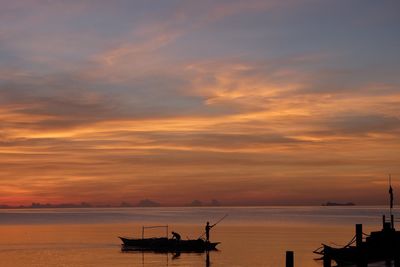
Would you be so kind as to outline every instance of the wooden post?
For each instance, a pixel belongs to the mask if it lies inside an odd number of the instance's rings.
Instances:
[[[366,258],[367,256],[365,253],[364,247],[362,242],[363,238],[363,235],[362,224],[356,224],[356,239],[357,257],[357,267],[363,267],[367,266]]]
[[[357,262],[356,266],[359,267],[367,267],[368,265],[368,256],[366,252],[366,249],[365,244],[361,244],[361,245],[357,247]]]
[[[323,260],[323,267],[331,267],[331,258],[326,255],[324,255]]]
[[[394,257],[394,267],[400,267],[400,256],[397,252]]]
[[[363,259],[361,259],[357,264],[356,266],[359,267],[367,267],[368,265],[368,263]]]
[[[363,233],[362,228],[362,224],[356,224],[356,247],[361,247],[362,243],[362,239]]]
[[[294,252],[292,251],[286,251],[286,267],[294,267]]]
[[[384,229],[386,220],[385,218],[385,215],[382,215],[382,226]]]
[[[394,267],[400,267],[400,254],[396,252],[398,252],[400,248],[400,245],[398,241],[396,241],[395,244],[395,251],[396,251],[394,255]]]
[[[391,228],[394,229],[395,228],[394,225],[394,216],[395,215],[391,214]]]

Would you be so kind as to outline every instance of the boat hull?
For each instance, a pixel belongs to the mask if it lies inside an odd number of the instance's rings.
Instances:
[[[203,252],[207,251],[216,250],[216,246],[220,243],[218,242],[207,242],[201,239],[193,240],[181,240],[162,238],[153,238],[137,239],[133,238],[119,237],[123,243],[122,248],[123,251],[146,251],[169,252]]]
[[[318,254],[320,254],[327,258],[335,261],[338,265],[353,264],[361,262],[375,262],[394,259],[395,255],[400,255],[400,232],[393,229],[389,230],[385,230],[376,232],[372,232],[360,246],[361,247],[351,246],[340,248],[336,248],[326,245],[323,246],[323,250]]]

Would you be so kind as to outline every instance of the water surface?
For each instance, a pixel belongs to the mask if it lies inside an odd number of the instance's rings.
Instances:
[[[363,223],[365,232],[381,229],[381,214],[388,211],[383,207],[356,207],[227,207],[205,208],[118,208],[58,209],[38,209],[0,210],[0,266],[8,267],[37,266],[72,266],[76,267],[97,266],[133,267],[138,266],[175,266],[179,267],[188,266],[267,266],[284,266],[285,251],[294,250],[296,266],[317,267],[322,263],[314,260],[315,256],[312,251],[323,243],[333,242],[339,245],[345,245],[354,235],[354,224]],[[148,253],[121,253],[118,236],[141,236],[141,225],[168,225],[169,229],[180,233],[183,238],[197,238],[203,233],[205,221],[215,222],[226,214],[230,215],[212,230],[211,237],[212,241],[220,241],[219,251],[211,252],[207,262],[207,255],[194,253],[181,255]],[[145,231],[147,237],[165,235],[163,229]],[[385,266],[380,263],[373,266]],[[395,215],[400,212],[395,209]]]

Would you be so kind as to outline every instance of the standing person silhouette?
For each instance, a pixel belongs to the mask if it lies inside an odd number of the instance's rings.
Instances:
[[[210,229],[215,226],[215,224],[211,225],[210,224],[207,220],[207,223],[205,227],[206,238],[206,242],[209,242],[210,233]]]

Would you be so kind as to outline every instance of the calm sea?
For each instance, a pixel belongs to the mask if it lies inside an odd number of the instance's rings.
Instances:
[[[381,229],[381,215],[388,212],[385,207],[227,207],[205,208],[122,208],[54,209],[0,210],[0,267],[40,266],[75,267],[103,266],[126,267],[140,266],[144,267],[163,266],[211,266],[215,267],[254,266],[278,267],[285,265],[285,251],[292,249],[295,253],[295,266],[313,267],[322,266],[321,262],[314,260],[315,255],[311,252],[323,243],[344,245],[354,236],[354,224],[363,223],[365,232]],[[141,236],[142,226],[161,225],[168,225],[170,231],[179,232],[183,238],[197,238],[203,233],[205,221],[215,222],[225,215],[229,215],[211,231],[211,240],[220,242],[219,251],[209,253],[209,263],[205,254],[192,253],[179,255],[148,253],[124,253],[120,251],[120,242],[117,236]],[[145,231],[148,237],[165,235],[165,230],[161,229]],[[370,266],[389,266],[382,264],[376,264]],[[400,210],[395,209],[395,215],[399,214]]]

